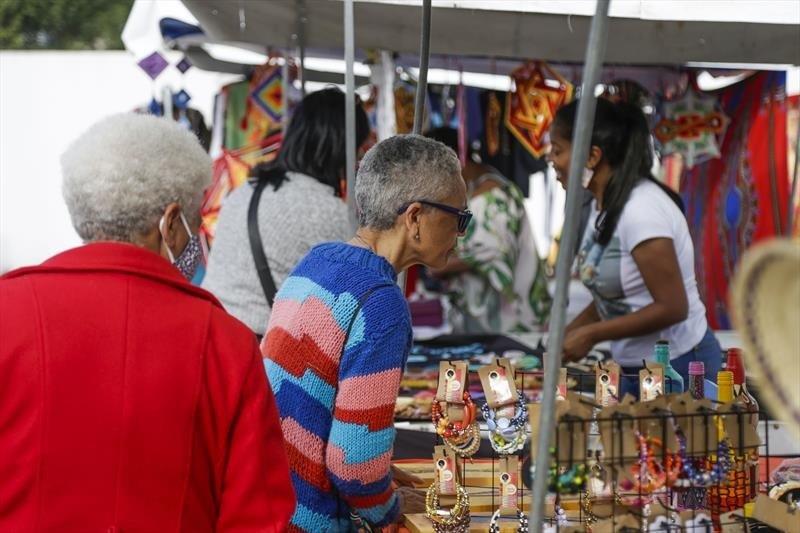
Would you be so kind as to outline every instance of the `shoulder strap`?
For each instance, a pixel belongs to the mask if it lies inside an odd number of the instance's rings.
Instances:
[[[277,289],[270,270],[264,250],[258,224],[258,208],[261,195],[267,183],[265,180],[259,180],[255,187],[254,191],[249,204],[248,215],[248,230],[249,240],[256,268],[268,305],[272,308]]]

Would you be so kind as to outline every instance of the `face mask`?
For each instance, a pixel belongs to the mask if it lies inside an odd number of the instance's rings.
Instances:
[[[202,258],[202,249],[198,235],[193,235],[183,214],[184,213],[180,213],[180,217],[188,236],[190,240],[176,259],[166,243],[165,243],[168,255],[173,264],[188,281],[192,279]],[[163,237],[164,233],[163,226],[165,219],[162,217],[159,223],[159,229]]]
[[[588,168],[584,168],[583,171],[581,182],[583,188],[586,189],[591,181],[593,177],[594,172],[593,170]]]

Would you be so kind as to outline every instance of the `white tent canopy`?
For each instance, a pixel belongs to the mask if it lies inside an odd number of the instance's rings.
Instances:
[[[715,0],[616,0],[612,5],[605,62],[651,65],[694,62],[800,64],[800,2],[741,0],[726,2]],[[555,61],[583,61],[586,35],[595,5],[594,0],[433,0],[431,53],[506,58],[534,57]],[[318,49],[343,49],[343,8],[341,0],[296,0],[253,2],[234,2],[226,0],[182,0],[210,37],[220,41],[235,41],[277,47],[295,46],[301,10],[306,16],[305,46]],[[355,0],[355,46],[361,49],[382,49],[411,53],[418,51],[420,26],[420,0]]]

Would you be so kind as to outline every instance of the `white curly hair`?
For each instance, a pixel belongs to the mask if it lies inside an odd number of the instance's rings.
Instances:
[[[211,161],[194,135],[173,121],[148,115],[128,113],[114,115],[97,122],[71,144],[61,158],[63,179],[62,190],[74,227],[81,238],[86,242],[102,240],[129,242],[155,228],[166,206],[173,202],[178,203],[188,220],[197,222],[204,188],[211,182]]]

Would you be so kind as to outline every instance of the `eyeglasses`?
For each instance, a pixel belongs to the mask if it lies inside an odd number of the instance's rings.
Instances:
[[[465,233],[470,221],[471,221],[473,215],[471,211],[467,210],[461,210],[457,208],[443,204],[424,200],[416,200],[406,205],[398,210],[397,215],[402,214],[408,207],[412,203],[417,202],[446,212],[457,216],[457,228],[459,233],[461,234]]]

